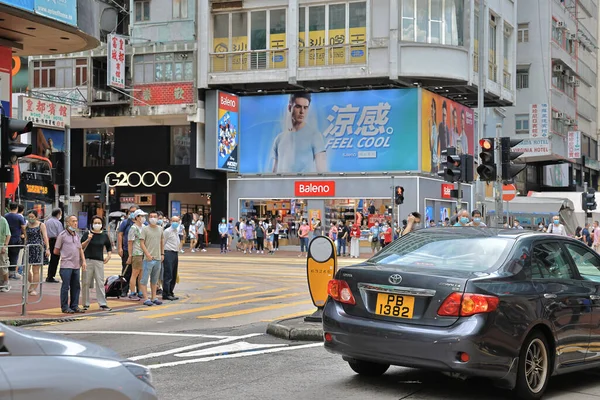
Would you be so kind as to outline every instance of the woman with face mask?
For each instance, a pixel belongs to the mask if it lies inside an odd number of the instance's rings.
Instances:
[[[82,288],[83,294],[82,299],[84,311],[90,307],[90,302],[89,289],[93,281],[95,282],[96,292],[96,299],[101,310],[106,311],[111,311],[106,302],[104,283],[104,265],[111,259],[111,249],[109,237],[103,229],[103,219],[97,215],[92,218],[92,227],[91,231],[84,233],[81,239],[86,261],[87,268],[82,277]],[[104,255],[105,248],[107,255]]]
[[[267,222],[266,235],[266,242],[268,253],[269,254],[274,254],[273,246],[274,234],[274,230],[273,226],[271,222]]]
[[[50,256],[49,245],[49,240],[47,234],[45,225],[38,220],[38,213],[34,210],[30,210],[27,214],[27,223],[25,233],[25,242],[27,246],[29,267],[28,276],[30,284],[28,291],[31,296],[36,296],[37,294],[36,290],[39,282],[40,282],[40,268],[44,261],[44,255],[47,260]]]
[[[221,222],[218,226],[218,230],[220,237],[220,246],[221,254],[223,254],[227,253],[228,239],[228,227],[226,223],[226,219],[222,218]]]

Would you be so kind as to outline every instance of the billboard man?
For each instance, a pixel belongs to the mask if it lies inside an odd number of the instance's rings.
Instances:
[[[314,128],[307,125],[306,121],[311,100],[311,93],[295,93],[290,96],[290,100],[288,106],[288,111],[291,117],[291,128],[279,134],[274,141],[271,153],[271,158],[273,161],[273,173],[325,172],[327,168],[326,150],[323,135]]]

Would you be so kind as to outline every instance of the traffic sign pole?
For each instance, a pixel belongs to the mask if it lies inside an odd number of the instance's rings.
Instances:
[[[501,172],[502,168],[501,159],[501,151],[500,136],[502,128],[502,124],[497,122],[496,127],[496,139],[494,142],[495,147],[496,169],[495,194],[495,205],[496,227],[500,228],[503,224],[503,210],[502,191]]]

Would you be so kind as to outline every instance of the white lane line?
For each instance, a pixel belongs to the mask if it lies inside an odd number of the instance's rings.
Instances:
[[[231,344],[193,351],[185,353],[175,354],[175,357],[197,357],[212,356],[235,353],[256,350],[289,346],[288,344],[254,344],[246,342],[238,342]]]
[[[159,364],[148,365],[147,367],[151,369],[156,369],[165,367],[169,367],[182,365],[195,363],[206,362],[223,359],[236,358],[252,356],[273,353],[282,351],[297,350],[315,347],[319,346],[323,346],[323,343],[312,343],[312,344],[293,346],[269,349],[264,350],[260,351],[239,353],[233,354],[221,355],[210,357],[206,357],[197,359],[185,360],[167,363]]]
[[[182,347],[172,349],[160,352],[152,353],[149,354],[131,357],[128,359],[135,361],[163,356],[182,352],[198,348],[217,344],[221,344],[231,342],[236,340],[249,338],[262,335],[261,333],[254,333],[241,336],[230,337],[216,341],[211,342],[199,343]]]
[[[120,335],[128,335],[151,336],[183,337],[202,338],[224,339],[227,338],[241,338],[245,336],[236,337],[230,336],[224,336],[200,334],[169,333],[157,332],[146,332],[124,331],[62,331],[58,330],[56,331],[45,331],[50,333],[67,334],[97,334]]]

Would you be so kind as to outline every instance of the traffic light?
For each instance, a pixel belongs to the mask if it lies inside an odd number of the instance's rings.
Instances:
[[[588,188],[587,191],[582,193],[582,208],[584,212],[588,212],[596,210],[597,204],[596,206],[595,195],[595,189],[593,188]]]
[[[497,171],[494,151],[495,153],[494,138],[487,138],[479,140],[479,144],[481,148],[481,153],[479,154],[480,162],[477,168],[477,172],[480,178],[480,180],[489,182],[496,181],[497,177]]]
[[[107,205],[114,204],[118,203],[117,202],[116,188],[114,187],[109,187],[108,190],[108,198]]]
[[[474,181],[473,164],[474,166],[474,157],[468,154],[464,154],[460,156],[460,166],[461,172],[460,176],[461,182],[470,183]]]
[[[511,162],[523,154],[522,153],[512,151],[512,148],[519,144],[524,140],[520,139],[512,139],[508,137],[504,137],[500,139],[501,151],[501,176],[503,181],[512,181],[514,177],[526,168],[525,164],[517,165]]]
[[[403,204],[404,200],[404,188],[401,186],[396,186],[395,189],[395,204],[398,205],[399,205]]]
[[[461,158],[456,152],[456,148],[452,147],[449,147],[441,152],[441,159],[444,164],[444,170],[437,173],[439,176],[444,178],[445,181],[454,183],[461,179]]]
[[[18,158],[32,153],[31,145],[16,143],[18,137],[22,134],[31,132],[33,125],[31,121],[27,121],[10,118],[1,114],[0,129],[0,144],[1,148],[0,153],[1,168],[0,175],[0,182],[14,182],[12,168],[8,169],[4,167],[15,165]]]
[[[98,189],[97,190],[98,195],[94,196],[94,198],[103,204],[106,203],[107,197],[107,184],[103,182],[104,183],[98,184],[97,185]]]

